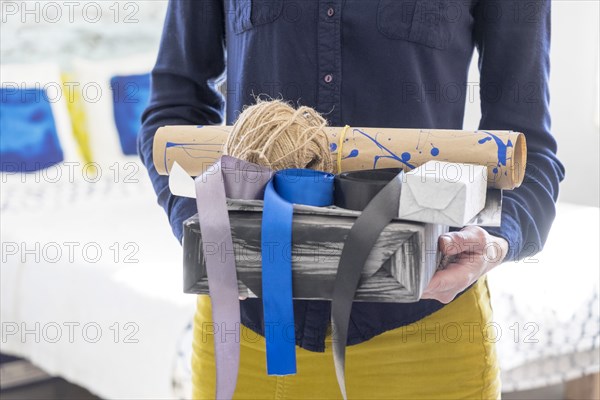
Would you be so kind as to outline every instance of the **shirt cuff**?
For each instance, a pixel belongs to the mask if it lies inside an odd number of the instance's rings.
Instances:
[[[516,219],[506,212],[504,210],[501,218],[501,227],[481,227],[491,235],[503,238],[508,242],[508,253],[502,262],[514,261],[518,260],[523,247],[522,238],[522,231],[520,226]]]

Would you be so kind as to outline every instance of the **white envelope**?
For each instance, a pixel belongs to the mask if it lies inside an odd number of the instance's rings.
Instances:
[[[405,174],[405,178],[402,187],[399,210],[399,218],[414,221],[446,225],[457,227],[463,227],[485,207],[487,185],[486,180],[488,167],[471,164],[453,163],[438,161],[430,161]]]

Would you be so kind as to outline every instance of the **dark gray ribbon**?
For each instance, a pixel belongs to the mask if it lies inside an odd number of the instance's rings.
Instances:
[[[402,178],[402,172],[398,172],[375,196],[369,202],[352,227],[344,244],[334,284],[332,299],[333,353],[337,379],[343,398],[347,399],[345,380],[345,354],[347,339],[347,334],[352,306],[356,291],[359,285],[362,271],[367,259],[381,232],[398,215]],[[353,189],[359,194],[363,178],[369,181],[368,171],[361,171],[361,178],[353,179],[354,185],[345,182],[344,197],[351,198]],[[370,181],[372,185],[377,183],[372,181],[379,179],[381,173],[374,172]],[[341,186],[336,181],[336,190]],[[335,195],[337,201],[340,192]],[[382,185],[380,178],[378,185]]]

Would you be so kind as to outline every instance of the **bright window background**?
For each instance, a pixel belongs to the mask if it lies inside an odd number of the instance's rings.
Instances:
[[[596,1],[574,0],[552,0],[552,29],[550,89],[551,101],[552,131],[558,142],[558,155],[566,170],[566,180],[561,184],[560,200],[585,205],[600,206],[599,189],[599,163],[600,131],[598,124],[598,108],[600,107],[598,97],[598,68],[600,3]],[[468,103],[465,118],[465,128],[476,129],[480,118],[479,104],[478,101]],[[469,82],[479,81],[475,63],[471,69]]]
[[[0,0],[0,9],[2,13],[2,22],[0,30],[2,43],[0,57],[1,63],[22,63],[52,61],[57,61],[67,68],[73,56],[91,59],[98,59],[124,57],[132,54],[156,51],[159,42],[167,4],[167,0],[127,1],[106,0],[96,1],[85,0],[71,1],[18,1]]]

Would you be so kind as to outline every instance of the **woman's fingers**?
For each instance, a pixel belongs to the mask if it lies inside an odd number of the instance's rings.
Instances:
[[[459,231],[446,233],[440,236],[438,244],[441,252],[446,255],[455,255],[464,252],[473,252],[482,250],[486,243],[486,233],[482,228],[475,226],[468,226]]]
[[[443,303],[448,303],[454,299],[458,293],[465,289],[490,269],[502,262],[508,250],[508,243],[503,239],[492,236],[480,227],[474,226],[464,227],[461,231],[447,233],[439,237],[439,249],[443,255],[442,268],[436,272],[420,298],[435,299]],[[445,261],[449,264],[444,266]]]
[[[480,274],[477,267],[479,261],[470,261],[464,257],[448,265],[444,270],[440,270],[435,273],[426,289],[420,298],[426,298],[435,299],[443,303],[448,303],[454,299],[456,295],[467,287],[472,283],[479,278]]]

